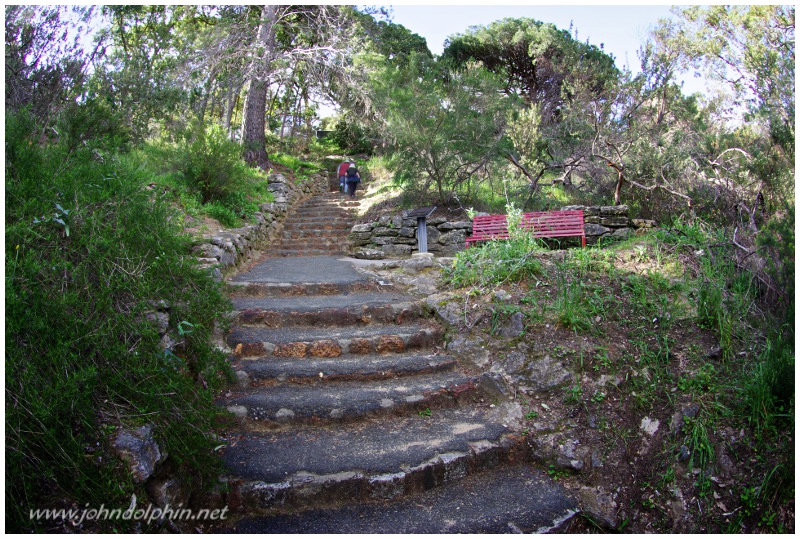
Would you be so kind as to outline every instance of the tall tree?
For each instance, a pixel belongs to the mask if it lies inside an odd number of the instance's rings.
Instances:
[[[276,5],[264,5],[261,9],[261,14],[256,41],[256,55],[251,64],[249,87],[245,104],[242,132],[242,139],[244,146],[244,158],[250,164],[266,170],[269,166],[269,160],[266,150],[265,119],[271,64],[277,51],[275,42],[276,28]]]
[[[442,60],[463,66],[467,61],[479,61],[488,70],[502,75],[506,80],[505,92],[522,96],[529,105],[538,104],[543,121],[548,122],[556,120],[560,108],[570,95],[569,81],[573,78],[580,77],[590,81],[593,91],[601,92],[608,80],[613,80],[617,73],[613,58],[597,47],[574,40],[568,31],[557,29],[555,25],[526,18],[509,18],[483,26],[473,26],[464,34],[458,34],[448,39]]]

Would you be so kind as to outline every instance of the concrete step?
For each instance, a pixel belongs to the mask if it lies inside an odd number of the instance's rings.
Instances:
[[[327,421],[350,421],[376,415],[411,413],[433,408],[452,407],[458,403],[475,396],[478,392],[477,382],[457,372],[441,372],[428,374],[418,374],[392,379],[364,381],[327,381],[324,377],[314,384],[284,384],[268,387],[258,387],[238,392],[232,392],[218,402],[236,415],[260,423],[259,428],[277,427],[288,424]]]
[[[289,534],[465,534],[551,533],[563,529],[577,513],[578,501],[559,484],[549,479],[546,474],[525,463],[492,470],[487,473],[474,474],[432,490],[410,496],[389,505],[378,502],[345,505],[334,509],[311,509],[306,511],[242,518],[220,532],[256,534],[270,533]]]
[[[261,325],[269,327],[283,327],[295,325],[320,326],[337,326],[360,325],[378,322],[403,324],[420,318],[425,314],[422,305],[411,298],[398,293],[374,292],[363,292],[344,295],[340,295],[260,298],[256,297],[236,298],[232,300],[234,309],[238,310],[237,320],[240,325]]]
[[[339,380],[382,380],[415,374],[422,374],[452,370],[457,366],[456,360],[450,356],[441,354],[417,354],[404,353],[377,355],[373,354],[349,356],[333,358],[318,358],[313,361],[276,358],[256,358],[238,360],[233,366],[234,370],[245,372],[252,386],[273,385],[280,383],[291,383],[298,384],[319,382],[321,373],[326,381]]]
[[[226,342],[238,358],[271,356],[280,357],[338,357],[345,354],[400,353],[406,351],[430,348],[441,342],[444,330],[434,325],[410,324],[400,325],[390,324],[371,324],[357,327],[338,327],[326,328],[304,327],[266,328],[245,326],[235,328],[226,336]]]
[[[238,501],[241,511],[260,511],[278,508],[299,508],[373,499],[385,500],[430,489],[465,476],[480,469],[492,468],[506,462],[528,460],[529,448],[524,437],[514,435],[503,423],[503,405],[492,408],[447,409],[432,411],[430,416],[413,413],[403,416],[366,419],[356,425],[298,426],[286,431],[257,433],[243,432],[231,435],[223,452],[223,460],[229,471],[228,483],[229,499]]]

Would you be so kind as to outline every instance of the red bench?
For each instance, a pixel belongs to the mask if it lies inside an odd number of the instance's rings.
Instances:
[[[521,229],[530,230],[534,238],[577,237],[582,237],[582,247],[586,247],[586,241],[583,214],[582,210],[567,210],[563,211],[539,212],[531,212],[522,214]],[[506,215],[483,215],[474,217],[472,235],[466,239],[466,247],[479,241],[486,241],[494,239],[508,239],[508,235]]]

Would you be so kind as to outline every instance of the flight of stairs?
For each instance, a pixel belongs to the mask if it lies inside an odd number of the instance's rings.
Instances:
[[[268,254],[275,256],[304,256],[345,254],[347,250],[346,237],[355,222],[355,210],[360,203],[339,192],[332,192],[325,195],[313,197],[303,202],[285,219],[283,231],[279,241],[268,250]]]
[[[444,351],[444,329],[418,301],[390,285],[364,277],[350,261],[307,240],[303,244],[303,254],[325,251],[325,256],[292,256],[287,247],[284,256],[273,256],[228,279],[227,286],[236,311],[235,323],[226,338],[239,384],[220,396],[219,403],[239,419],[228,433],[222,458],[227,468],[225,501],[234,517],[219,531],[253,533],[491,533],[549,531],[575,514],[575,501],[562,487],[532,465],[527,439],[509,426],[515,405],[501,396],[489,378],[465,366]],[[329,201],[316,200],[300,207],[303,225],[286,227],[287,238],[300,241],[299,229],[322,231],[327,217],[321,217],[313,228],[309,224]],[[328,247],[342,244],[346,232],[338,237],[325,236]]]

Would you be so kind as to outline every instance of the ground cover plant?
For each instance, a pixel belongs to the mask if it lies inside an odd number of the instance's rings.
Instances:
[[[120,460],[108,449],[112,438],[121,429],[148,425],[180,474],[199,489],[213,485],[218,467],[212,452],[212,427],[219,412],[213,402],[213,391],[228,380],[225,357],[211,345],[211,333],[229,305],[208,273],[197,268],[190,254],[190,240],[182,234],[182,217],[163,190],[149,188],[149,178],[114,155],[115,143],[105,136],[73,148],[62,139],[43,146],[31,139],[32,118],[23,113],[6,116],[6,354],[5,373],[7,530],[24,531],[45,529],[60,523],[30,521],[28,511],[38,508],[59,508],[75,499],[96,507],[128,507],[133,494],[146,499]],[[112,523],[120,531],[125,521]]]
[[[794,434],[793,329],[767,308],[771,300],[767,289],[732,263],[735,246],[720,244],[718,236],[701,226],[679,224],[615,245],[552,251],[525,246],[514,259],[500,255],[520,248],[520,239],[489,243],[460,252],[444,281],[460,298],[471,325],[456,332],[472,331],[491,353],[488,371],[504,373],[525,413],[524,430],[536,456],[551,475],[577,491],[596,486],[613,495],[615,505],[604,513],[618,517],[607,521],[590,513],[572,524],[571,531],[598,529],[641,532],[705,531],[710,532],[790,532],[794,525]],[[574,442],[587,465],[572,467],[554,447],[564,447]],[[524,315],[524,333],[511,339],[501,331],[516,312]],[[555,385],[542,389],[544,366],[565,376]],[[523,259],[533,272],[514,272]]]

